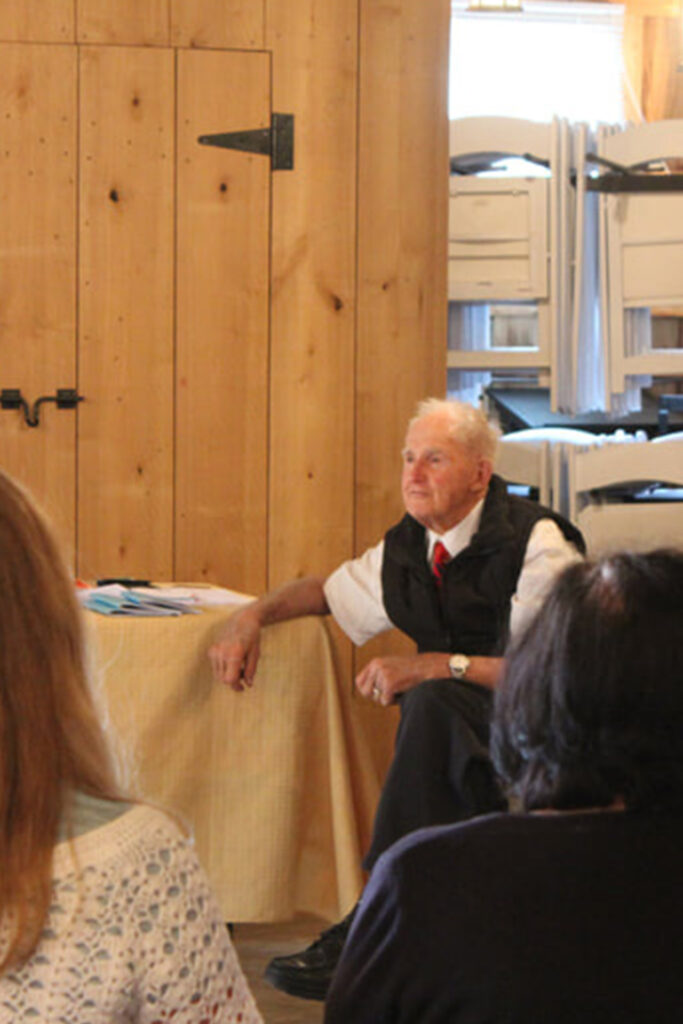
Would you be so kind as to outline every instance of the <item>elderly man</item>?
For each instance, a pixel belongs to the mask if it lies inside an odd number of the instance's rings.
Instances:
[[[374,658],[356,677],[359,693],[386,706],[398,699],[402,711],[394,757],[383,788],[365,868],[369,870],[383,851],[405,834],[428,825],[452,822],[505,807],[488,755],[488,730],[494,689],[501,673],[503,650],[510,634],[518,635],[540,605],[553,578],[585,549],[579,532],[560,516],[533,502],[508,494],[504,482],[492,473],[498,434],[480,411],[466,404],[430,399],[420,404],[408,427],[403,455],[402,493],[406,514],[378,545],[343,565],[327,578],[309,577],[291,582],[252,603],[232,618],[210,654],[215,677],[237,690],[252,685],[258,660],[260,627],[302,615],[330,613],[357,645],[394,626],[415,640],[418,652],[412,656]],[[324,999],[355,911],[300,953],[271,960],[265,976],[278,988],[306,998]]]

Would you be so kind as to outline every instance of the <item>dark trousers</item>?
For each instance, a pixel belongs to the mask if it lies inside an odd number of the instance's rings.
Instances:
[[[400,697],[401,716],[396,738],[394,757],[385,781],[375,819],[371,846],[363,862],[364,869],[370,870],[381,853],[399,838],[416,829],[432,825],[451,823],[481,814],[502,810],[507,806],[488,755],[488,741],[493,695],[489,689],[472,683],[450,679],[426,680]]]

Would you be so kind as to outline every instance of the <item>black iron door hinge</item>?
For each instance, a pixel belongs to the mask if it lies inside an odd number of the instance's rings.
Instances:
[[[200,144],[267,155],[271,157],[271,170],[292,170],[294,165],[294,115],[290,114],[272,113],[271,118],[271,126],[267,128],[199,136],[197,140]]]

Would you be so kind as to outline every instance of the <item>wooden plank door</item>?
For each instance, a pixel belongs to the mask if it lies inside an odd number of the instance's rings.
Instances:
[[[196,144],[199,135],[267,127],[270,122],[270,55],[258,52],[180,50],[178,56],[177,327],[176,466],[176,578],[214,581],[251,593],[263,590],[266,583],[266,550],[269,304],[270,197],[271,168],[268,157]]]
[[[86,399],[80,411],[79,454],[79,572],[86,577],[117,576],[218,581],[239,589],[261,589],[265,581],[265,550],[269,223],[270,168],[268,159],[198,145],[198,135],[269,124],[269,63],[267,54],[94,46],[83,48],[81,59],[80,342],[80,385]]]
[[[197,136],[270,124],[270,56],[264,52],[180,50],[160,47],[1,44],[0,109],[4,131],[0,171],[0,388],[19,388],[29,403],[60,388],[77,387],[85,399],[76,412],[42,405],[40,427],[30,428],[18,410],[0,412],[0,465],[28,485],[57,523],[80,575],[206,579],[253,592],[266,584],[270,203],[271,165],[266,157],[199,146]]]
[[[173,50],[157,48],[86,46],[80,52],[79,355],[79,385],[85,399],[79,411],[78,464],[78,494],[79,574],[85,577],[122,576],[168,579],[173,576],[174,304],[175,71]]]
[[[60,45],[0,44],[0,122],[4,128],[0,153],[0,388],[19,388],[32,408],[37,398],[76,385],[75,325],[76,321],[76,115],[77,68],[74,47]],[[74,551],[76,413],[46,403],[39,408],[40,426],[29,428],[19,410],[0,410],[0,466],[28,486],[50,514],[70,555]]]

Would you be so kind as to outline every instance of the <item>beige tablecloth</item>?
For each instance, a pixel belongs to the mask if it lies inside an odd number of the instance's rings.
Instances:
[[[265,628],[257,680],[252,690],[241,695],[213,682],[206,654],[213,637],[233,608],[214,609],[176,618],[108,617],[86,612],[95,662],[95,677],[103,688],[105,708],[126,760],[133,765],[133,791],[179,812],[194,830],[198,853],[210,878],[227,921],[285,921],[300,910],[335,920],[353,904],[362,886],[360,836],[367,836],[380,786],[377,770],[366,750],[367,736],[356,726],[350,694],[337,687],[327,626],[320,618],[307,618]],[[382,727],[395,728],[388,717]]]

